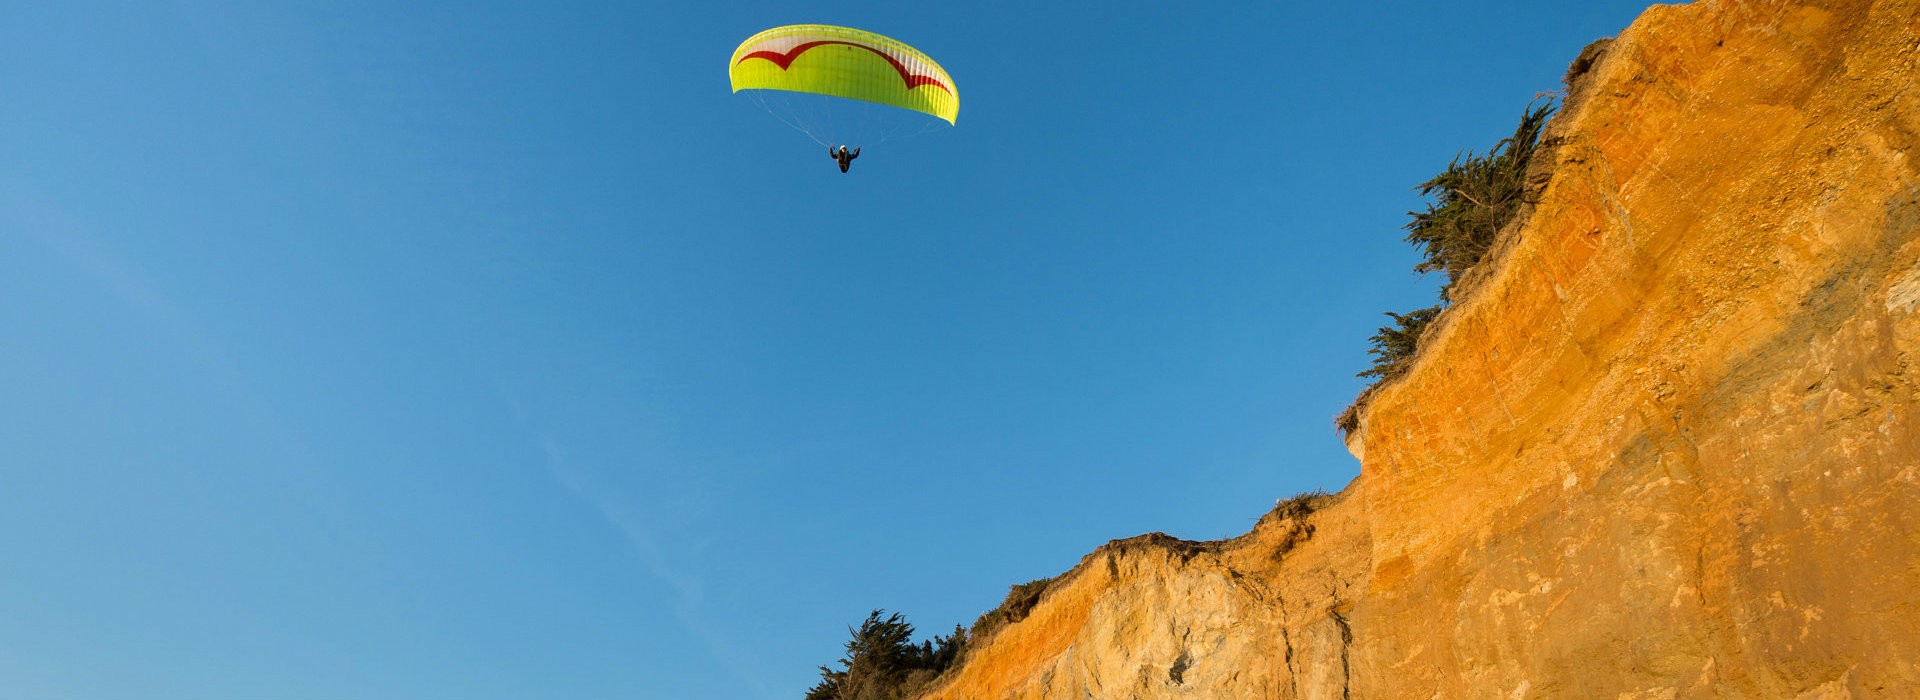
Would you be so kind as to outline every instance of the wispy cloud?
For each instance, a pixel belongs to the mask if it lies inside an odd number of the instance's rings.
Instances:
[[[540,441],[549,472],[572,495],[597,511],[603,519],[624,537],[649,573],[675,590],[686,607],[698,606],[701,598],[701,584],[698,577],[671,564],[656,534],[645,525],[639,513],[609,490],[592,484],[586,474],[570,465],[551,436],[542,435]]]
[[[623,537],[648,573],[674,590],[678,599],[674,607],[675,617],[737,681],[748,686],[759,696],[770,696],[771,692],[748,655],[739,653],[720,631],[701,616],[702,584],[699,576],[674,564],[660,532],[648,526],[643,515],[614,490],[595,483],[588,473],[572,465],[551,435],[541,434],[539,440],[549,473],[571,495],[597,512],[605,522]]]
[[[141,267],[127,260],[89,234],[85,225],[43,197],[35,195],[27,185],[13,178],[0,177],[0,223],[6,224],[0,229],[22,234],[54,252],[74,265],[89,279],[133,309],[185,335],[198,334],[198,324],[161,292]]]

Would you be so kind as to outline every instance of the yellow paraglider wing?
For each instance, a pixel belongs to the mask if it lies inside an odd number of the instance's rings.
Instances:
[[[958,111],[957,91],[948,73],[925,54],[901,42],[871,32],[828,25],[793,25],[770,29],[750,37],[735,50],[730,67],[732,90],[765,89],[820,94],[890,105],[929,114],[954,124]]]

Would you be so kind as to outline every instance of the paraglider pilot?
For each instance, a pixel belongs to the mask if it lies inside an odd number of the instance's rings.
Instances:
[[[846,146],[842,144],[837,151],[831,148],[829,150],[829,155],[837,161],[841,172],[845,173],[849,171],[851,161],[859,156],[860,152],[860,148],[856,147],[850,153]]]

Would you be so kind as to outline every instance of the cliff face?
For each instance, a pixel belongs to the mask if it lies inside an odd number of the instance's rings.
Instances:
[[[1248,536],[1204,545],[1154,535],[1106,544],[1053,584],[1029,616],[981,640],[928,698],[1443,698],[1920,697],[1920,424],[1914,419],[1920,308],[1920,0],[1705,1],[1650,9],[1594,60],[1551,126],[1538,200],[1429,334],[1411,372],[1375,394],[1349,441],[1363,472],[1343,493],[1269,515]]]

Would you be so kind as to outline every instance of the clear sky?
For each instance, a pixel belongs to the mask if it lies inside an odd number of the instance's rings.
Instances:
[[[1362,386],[1366,340],[1385,316],[1433,303],[1398,227],[1421,202],[1411,188],[1463,150],[1494,144],[1588,41],[1619,32],[1643,3],[1506,1],[1445,3],[638,2],[634,3],[12,3],[0,20],[0,697],[116,699],[507,698],[798,698],[869,608],[902,610],[927,634],[972,621],[1016,583],[1062,572],[1103,541],[1154,531],[1207,540],[1242,533],[1280,496],[1342,487],[1359,472],[1329,420]],[[724,63],[738,42],[762,28],[805,21],[860,26],[915,44],[945,65],[961,91],[958,128],[873,146],[842,176],[816,145],[728,90]]]

